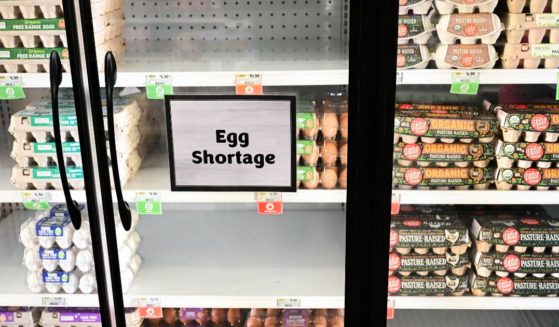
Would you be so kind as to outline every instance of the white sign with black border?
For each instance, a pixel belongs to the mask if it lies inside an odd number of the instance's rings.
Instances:
[[[165,97],[167,126],[167,133],[172,191],[261,191],[296,192],[296,139],[295,122],[296,100],[295,96],[246,96],[224,95],[170,95]]]

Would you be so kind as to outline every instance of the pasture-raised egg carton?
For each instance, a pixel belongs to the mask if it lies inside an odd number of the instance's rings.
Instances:
[[[492,69],[498,59],[498,55],[493,45],[485,44],[452,44],[448,45],[440,44],[436,50],[434,56],[436,63],[438,69]]]
[[[462,44],[475,44],[479,41],[484,44],[495,44],[503,29],[500,19],[497,15],[490,13],[476,13],[474,14],[457,14],[443,15],[436,26],[437,34],[442,44],[455,44],[458,40]]]
[[[407,143],[399,142],[394,145],[393,155],[398,164],[404,166],[408,167],[414,164],[423,167],[437,166],[442,167],[454,166],[459,167],[467,167],[471,166],[483,168],[487,167],[495,155],[495,151],[493,143],[472,143],[468,144],[464,143]]]
[[[402,254],[395,252],[389,253],[389,275],[398,274],[402,276],[409,276],[413,274],[416,274],[420,276],[426,276],[430,274],[441,276],[451,273],[458,276],[464,275],[470,266],[470,260],[467,254],[458,255],[447,252],[443,254],[430,253],[424,254],[410,253],[406,254]]]
[[[465,294],[469,289],[467,276],[457,276],[450,274],[451,275],[440,276],[436,275],[420,276],[401,276],[393,275],[388,277],[388,292],[390,295],[413,296],[438,296],[449,295],[460,296]]]
[[[426,44],[432,36],[432,32],[435,30],[431,22],[429,15],[405,15],[403,16],[399,16],[398,23],[398,44],[406,44],[410,43],[417,44]]]
[[[497,113],[497,117],[502,133],[503,140],[506,142],[517,142],[521,141],[528,142],[536,142],[541,138],[546,142],[557,142],[559,139],[559,105],[555,104],[510,104],[506,105],[498,105],[494,107]]]
[[[504,69],[515,69],[519,68],[530,69],[536,69],[543,65],[543,68],[550,69],[555,69],[559,67],[559,44],[536,44],[522,43],[520,44],[506,43],[503,49],[501,60],[502,65]]]
[[[559,168],[537,168],[539,167],[523,168],[515,167],[513,168],[499,168],[496,183],[497,190],[509,190],[513,189],[522,190],[528,190],[533,189],[540,190],[559,189]]]
[[[484,296],[487,294],[494,296],[544,296],[555,297],[559,292],[559,279],[551,276],[540,278],[532,276],[520,277],[513,276],[509,277],[501,277],[496,275],[492,275],[488,277],[484,277],[477,275],[473,272],[470,272],[469,281],[473,296]]]
[[[418,15],[425,15],[429,12],[433,5],[433,0],[399,0],[399,15],[406,15],[410,13]]]
[[[397,68],[400,69],[413,69],[411,68],[423,69],[427,67],[431,59],[431,54],[429,50],[426,45],[412,44],[399,44],[397,48]]]
[[[525,36],[527,36],[528,43],[533,44],[550,43],[552,44],[559,43],[559,14],[513,14],[509,13],[506,17],[505,22],[506,28],[507,42],[517,44],[521,43]],[[548,36],[548,42],[543,42],[547,34]]]
[[[503,142],[499,140],[497,144],[497,163],[500,168],[510,168],[514,167],[525,168],[536,166],[540,168],[549,168],[559,165],[559,143],[555,143],[515,142]]]
[[[478,251],[472,251],[472,260],[476,270],[477,275],[484,277],[489,277],[493,274],[502,277],[513,275],[517,277],[525,277],[529,275],[540,278],[547,276],[559,277],[559,256],[555,253],[520,253],[508,252],[504,253],[496,252],[483,253]]]
[[[482,168],[473,167],[467,168],[452,167],[454,168],[430,167],[402,167],[394,164],[393,171],[393,187],[404,190],[416,189],[421,190],[449,190],[453,189],[460,190],[468,190],[472,189],[479,190],[486,190],[494,182],[495,176],[494,168],[490,167]]]
[[[478,12],[487,13],[492,13],[498,5],[498,0],[435,0],[435,4],[437,9],[439,13],[443,15],[450,14],[456,11],[460,13],[473,13],[477,10]]]

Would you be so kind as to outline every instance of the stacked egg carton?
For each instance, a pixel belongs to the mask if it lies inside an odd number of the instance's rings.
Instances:
[[[40,310],[29,307],[0,307],[0,327],[35,327],[39,315],[40,317]]]
[[[476,269],[469,276],[472,293],[477,296],[489,294],[496,296],[508,295],[515,296],[556,296],[559,292],[559,220],[550,217],[544,210],[531,212],[506,210],[494,211],[485,210],[480,213],[472,215],[473,221],[470,231],[476,243],[470,256]]]
[[[11,181],[17,189],[61,189],[61,183],[57,166],[57,158],[54,140],[51,104],[49,100],[41,100],[27,106],[25,110],[12,114],[9,130],[15,139],[11,156],[17,163],[13,169]],[[115,98],[114,102],[115,112],[115,136],[121,184],[125,184],[138,172],[143,160],[153,145],[159,131],[156,127],[158,121],[149,110],[139,105],[137,100],[129,98]],[[73,101],[69,96],[63,96],[59,104],[61,133],[63,140],[63,151],[66,161],[66,168],[70,186],[74,189],[83,189],[84,186],[77,118]],[[109,127],[105,115],[105,128]]]
[[[559,104],[510,104],[508,105],[499,105],[495,107],[502,133],[502,138],[497,145],[497,157],[498,171],[496,185],[498,190],[509,190],[513,188],[520,190],[528,190],[534,188],[540,190],[557,189],[559,185],[559,134]]]
[[[388,293],[394,295],[463,295],[468,289],[467,271],[470,266],[470,261],[466,253],[471,244],[467,227],[454,211],[445,207],[426,208],[416,207],[402,207],[400,214],[392,217],[390,233],[390,246],[388,282]]]
[[[55,50],[59,53],[65,70],[69,72],[69,54],[62,8],[61,0],[5,0],[0,3],[0,39],[1,43],[0,54],[0,69],[8,73],[27,72],[31,73],[43,71],[48,71],[50,53]],[[116,58],[120,58],[124,51],[124,43],[123,36],[125,21],[121,10],[122,0],[94,0],[91,5],[92,9],[93,25],[99,60],[99,68],[103,67],[103,56],[106,51],[112,50]]]
[[[394,147],[394,160],[398,163],[393,166],[393,186],[402,189],[472,189],[487,189],[494,178],[494,170],[489,164],[494,156],[494,149],[493,140],[497,132],[497,122],[495,117],[491,112],[480,107],[445,105],[396,104]]]
[[[25,247],[23,258],[23,265],[28,269],[27,284],[32,293],[75,293],[79,291],[84,294],[95,293],[97,288],[89,222],[85,215],[86,211],[82,209],[82,216],[84,220],[79,230],[74,229],[65,206],[58,205],[48,211],[39,212],[33,217],[28,218],[21,226],[20,233],[20,241]],[[127,290],[141,265],[142,261],[137,251],[141,242],[141,238],[135,230],[138,219],[137,213],[132,211],[133,223],[130,231],[126,232],[117,218],[116,225],[120,267],[122,280],[123,290]]]
[[[508,9],[508,13],[505,20],[506,28],[507,42],[504,47],[501,59],[503,68],[508,69],[515,69],[521,67],[528,69],[533,69],[538,68],[543,64],[544,68],[555,69],[559,67],[559,59],[556,54],[559,50],[559,20],[557,19],[559,12],[559,2],[555,0],[532,0],[528,2],[525,0],[507,0]]]
[[[299,164],[297,171],[297,180],[307,189],[315,189],[320,186],[324,189],[333,189],[338,187],[343,189],[347,188],[347,147],[348,127],[347,96],[339,94],[332,94],[323,99],[319,110],[314,104],[311,110],[297,114],[297,160]]]
[[[38,322],[41,327],[73,327],[77,326],[86,327],[102,327],[101,320],[101,315],[99,309],[85,308],[46,308],[41,311]],[[142,326],[143,319],[141,317],[138,309],[125,309],[126,327],[138,327]]]
[[[432,8],[433,4],[433,0],[404,0],[399,2],[399,18],[398,37],[397,60],[397,66],[399,69],[422,68],[426,68],[431,58],[431,54],[427,46],[427,44],[434,30],[430,19],[431,15],[428,15]]]

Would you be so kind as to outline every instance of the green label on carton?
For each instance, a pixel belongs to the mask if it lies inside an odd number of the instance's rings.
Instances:
[[[64,19],[60,18],[42,18],[40,19],[18,19],[0,20],[0,31],[50,31],[65,30],[65,24]]]
[[[297,154],[304,155],[312,154],[314,152],[314,148],[316,145],[315,141],[309,140],[298,140],[296,144],[296,148]]]
[[[42,116],[31,116],[31,127],[48,127],[53,126],[53,120],[51,115],[46,115]],[[75,114],[68,115],[60,115],[60,127],[69,126],[73,127],[77,126],[77,118]]]
[[[532,56],[536,58],[544,59],[555,58],[559,58],[559,44],[531,44],[531,48]]]
[[[42,179],[60,179],[60,174],[59,169],[55,167],[53,168],[41,168],[37,167],[32,169],[32,175],[33,179],[41,180]],[[67,166],[66,171],[68,179],[83,179],[83,172],[82,168],[68,168]]]
[[[540,27],[547,28],[558,28],[559,26],[559,14],[551,14],[545,13],[547,14],[534,14],[535,18],[536,26],[542,28]]]
[[[314,168],[309,166],[298,166],[296,172],[297,180],[301,181],[305,181],[312,180],[314,176],[315,172]]]
[[[164,99],[165,95],[173,95],[174,93],[172,82],[172,79],[170,75],[146,75],[146,88],[147,98],[154,100]]]
[[[52,51],[56,51],[60,55],[61,59],[68,59],[69,57],[68,49],[64,48],[12,48],[10,49],[4,48],[0,50],[0,59],[19,60],[49,60]]]
[[[477,95],[479,88],[479,72],[452,72],[452,81],[450,93],[452,94],[473,95]]]
[[[33,143],[33,154],[51,154],[56,153],[56,148],[54,142],[49,142],[45,143]],[[80,143],[76,142],[67,142],[62,143],[63,153],[80,153]]]
[[[317,126],[315,126],[316,118],[316,114],[314,113],[297,113],[296,116],[296,126],[297,128],[306,129],[313,129]]]

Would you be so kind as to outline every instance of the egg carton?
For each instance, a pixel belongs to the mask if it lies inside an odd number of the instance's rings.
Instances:
[[[428,190],[434,189],[443,190],[457,189],[458,190],[467,190],[471,189],[482,190],[488,189],[490,184],[494,181],[494,169],[489,167],[485,168],[438,168],[409,167],[393,166],[393,186],[405,190],[411,189]]]
[[[29,307],[0,307],[0,327],[12,327],[35,326],[35,322],[38,317],[38,313],[37,309]]]
[[[400,44],[397,48],[397,69],[411,69],[415,68],[419,69],[423,69],[427,67],[431,59],[431,54],[429,50],[426,45],[412,44]]]
[[[454,246],[446,247],[401,247],[397,246],[393,247],[390,247],[390,251],[394,250],[400,254],[407,255],[413,253],[419,254],[421,255],[425,255],[431,252],[438,254],[453,253],[451,254],[461,255],[465,254],[470,246],[469,242],[468,244],[463,244]]]
[[[68,46],[67,43],[66,35],[64,31],[59,31],[57,32],[43,33],[39,34],[35,33],[21,33],[17,35],[9,35],[6,33],[0,33],[0,40],[3,48],[16,48],[21,46],[24,48],[35,48],[42,47],[51,48],[62,47],[66,48]]]
[[[529,43],[516,44],[506,43],[504,47],[501,62],[504,69],[515,69],[519,68],[530,69],[538,69],[543,63],[543,67],[547,69],[555,69],[559,67],[559,44],[527,44]]]
[[[472,271],[469,276],[469,282],[473,296],[483,296],[490,294],[493,296],[543,296],[556,297],[559,292],[559,279],[551,276],[540,278],[531,276],[521,277],[501,277],[494,275],[487,277],[478,276]]]
[[[450,14],[456,11],[456,10],[460,13],[473,13],[477,8],[479,12],[486,13],[492,13],[498,5],[498,0],[435,0],[435,4],[437,9],[439,13],[443,15]]]
[[[407,144],[399,141],[394,147],[393,155],[398,164],[407,167],[411,166],[415,163],[421,167],[428,167],[432,166],[447,167],[452,165],[463,168],[472,166],[483,168],[487,167],[495,154],[495,149],[493,143],[473,143],[469,144],[461,143],[454,143],[450,144],[446,143],[411,143]]]
[[[501,33],[504,29],[498,16],[491,13],[477,13],[473,14],[455,14],[445,15],[441,17],[436,27],[437,34],[442,44],[454,44],[458,40],[462,44],[467,44],[471,45],[475,44],[479,41],[484,44],[495,44]]]
[[[434,275],[424,276],[398,276],[394,275],[388,277],[388,292],[390,295],[411,296],[423,295],[432,296],[442,296],[446,295],[461,296],[465,294],[469,290],[468,283],[468,276],[462,276],[449,275],[441,276]]]
[[[516,142],[506,142],[498,141],[496,149],[497,149],[497,163],[500,168],[513,168],[511,167],[528,168],[535,166],[542,168],[550,168],[553,166],[559,167],[559,144],[555,143],[544,143]]]
[[[328,140],[319,145],[316,141],[308,140],[298,140],[296,143],[297,162],[302,158],[303,165],[308,166],[317,166],[320,160],[320,165],[326,167],[335,167],[339,165],[341,160],[343,165],[347,163],[347,143]]]
[[[500,277],[505,277],[509,276],[522,277],[531,276],[541,278],[548,276],[559,278],[559,256],[555,253],[502,253],[498,252],[484,253],[477,251],[472,251],[472,261],[476,269],[477,275],[484,277],[489,277],[494,274]]]
[[[536,168],[538,167],[524,168],[515,167],[513,168],[499,168],[497,177],[496,184],[498,190],[510,190],[514,188],[518,190],[528,190],[532,189],[541,190],[559,189],[559,168]]]
[[[522,13],[527,6],[530,13],[543,13],[546,8],[550,7],[552,13],[559,13],[559,0],[507,0],[508,11],[511,13]]]
[[[425,15],[429,12],[433,5],[433,0],[400,0],[399,3],[399,15],[406,15],[410,13],[410,12],[416,15]]]
[[[498,59],[497,53],[493,45],[485,44],[454,44],[450,45],[439,45],[436,50],[434,56],[436,63],[438,69],[492,69]]]
[[[538,44],[543,43],[545,35],[549,35],[548,43],[559,43],[559,22],[557,14],[514,14],[508,13],[505,21],[506,27],[507,43],[522,43],[523,38],[527,35],[528,43],[533,44]]]
[[[447,252],[443,254],[428,253],[424,255],[418,254],[401,254],[393,252],[389,254],[389,275],[398,274],[402,276],[410,276],[414,274],[421,276],[426,276],[431,273],[435,275],[442,276],[451,273],[458,276],[463,276],[470,266],[470,258],[466,255],[457,255]]]
[[[399,16],[398,25],[398,44],[405,44],[409,43],[420,44],[426,44],[432,36],[432,32],[435,30],[432,24],[429,16],[425,15],[407,15],[403,16]]]
[[[311,166],[299,166],[297,169],[298,188],[302,186],[306,189],[316,189],[320,187],[323,189],[333,189],[337,187],[343,188],[347,188],[347,171],[345,168],[341,169],[329,167],[324,169],[319,173],[316,168]]]
[[[423,143],[432,144],[438,142],[449,144],[458,142],[463,143],[469,144],[474,142],[474,138],[462,138],[454,139],[456,138],[434,137],[428,137],[409,135],[405,135],[394,133],[394,138],[393,140],[394,144],[401,142],[409,144],[421,142]],[[478,141],[480,143],[492,143],[495,137],[492,136],[488,137],[479,138]]]
[[[101,322],[101,315],[99,309],[87,308],[45,308],[41,313],[39,322],[41,326],[46,327],[102,327]],[[140,315],[139,310],[135,308],[129,308],[125,310],[126,326],[133,327],[138,327],[142,325],[143,319]]]
[[[542,135],[545,142],[555,143],[559,140],[559,105],[553,104],[510,104],[508,105],[498,105],[493,108],[497,111],[497,118],[502,131],[503,138],[505,142],[518,142],[522,139],[526,142],[536,142],[540,139]]]
[[[55,18],[62,17],[62,0],[44,0],[40,1],[36,0],[4,0],[0,2],[0,14],[3,19],[13,19],[22,18],[26,19],[49,18]],[[94,17],[102,15],[107,12],[110,12],[122,8],[123,0],[93,0],[91,3],[92,16]]]

